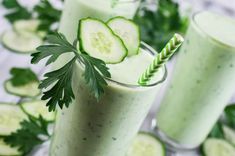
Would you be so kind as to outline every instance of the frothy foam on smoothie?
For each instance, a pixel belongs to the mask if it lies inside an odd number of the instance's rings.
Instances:
[[[214,13],[208,12],[204,12],[197,14],[194,18],[195,22],[203,32],[204,33],[205,33],[214,39],[222,43],[230,46],[235,47],[235,19],[234,19],[227,17],[222,16]]]
[[[154,56],[147,52],[142,49],[141,49],[139,53],[139,54],[129,57],[126,58],[123,62],[116,64],[111,64],[107,66],[110,68],[110,72],[112,77],[111,79],[125,84],[134,85],[138,85],[138,80],[139,78],[144,72],[147,68],[152,62],[154,60]],[[153,84],[163,79],[164,69],[160,69],[151,80],[149,83],[149,84]]]

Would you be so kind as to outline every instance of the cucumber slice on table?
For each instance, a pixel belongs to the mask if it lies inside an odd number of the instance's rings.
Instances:
[[[10,94],[22,97],[38,97],[36,96],[40,95],[41,91],[39,88],[38,90],[39,82],[31,82],[25,85],[21,86],[13,86],[13,85],[10,80],[7,80],[4,84],[5,90]]]
[[[23,154],[17,150],[19,149],[12,147],[11,147],[4,142],[3,139],[0,139],[0,156],[18,156]]]
[[[21,110],[19,106],[12,104],[0,103],[0,136],[5,136],[10,134],[20,128],[20,122],[27,118],[26,114]]]
[[[140,30],[138,26],[134,22],[123,17],[116,17],[108,21],[108,26],[113,30],[115,34],[119,36],[123,41],[128,50],[128,56],[134,55],[138,54],[140,45]]]
[[[204,142],[203,147],[204,154],[207,156],[235,156],[235,148],[230,144],[226,141],[221,139],[211,138],[209,139],[208,139]]]
[[[38,27],[40,23],[40,21],[35,19],[31,19],[33,20],[19,20],[13,23],[13,28],[17,33],[22,34],[20,33],[24,34],[24,32],[32,32],[32,33],[36,32]]]
[[[122,40],[116,35],[113,32],[105,23],[96,19],[88,18],[80,20],[79,25],[79,29],[78,38],[80,39],[79,46],[80,50],[87,53],[91,56],[102,60],[107,63],[111,63],[112,64],[121,62],[127,55],[127,50]]]
[[[235,146],[235,130],[232,129],[225,125],[222,126],[222,127],[224,134],[225,139],[233,145]]]
[[[35,100],[33,101],[29,101],[23,102],[20,104],[23,111],[27,114],[33,117],[38,118],[40,114],[46,121],[51,122],[55,120],[55,112],[49,112],[47,107],[46,106],[46,101],[39,100]]]
[[[13,31],[8,31],[3,34],[2,39],[3,45],[10,50],[15,52],[22,53],[30,53],[35,52],[37,47],[43,43],[42,39],[37,34],[31,33],[25,33],[24,35],[17,33]]]
[[[134,139],[132,144],[127,152],[126,156],[164,156],[166,155],[166,151],[164,146],[156,137],[151,134],[145,133],[139,133]]]

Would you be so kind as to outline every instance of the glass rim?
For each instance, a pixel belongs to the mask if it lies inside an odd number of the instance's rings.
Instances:
[[[105,76],[105,80],[107,80],[107,81],[118,85],[121,86],[129,88],[145,88],[157,86],[159,84],[160,84],[166,80],[168,74],[167,69],[165,64],[163,68],[162,68],[164,73],[161,79],[157,81],[150,84],[149,84],[142,86],[138,84],[134,85],[136,84],[129,84],[122,82],[117,81],[112,79],[113,78],[106,78]],[[141,41],[140,48],[145,50],[145,51],[149,53],[153,56],[154,56],[159,53],[147,44]]]
[[[198,11],[194,13],[193,14],[191,20],[192,18],[191,22],[192,20],[192,25],[197,31],[200,35],[208,39],[210,39],[208,40],[224,48],[235,49],[235,44],[234,46],[230,45],[227,44],[219,40],[212,36],[202,29],[196,20],[196,16],[202,13],[206,12],[210,12],[212,11],[208,11],[202,10],[203,11]],[[212,13],[214,13],[213,11]],[[228,16],[227,18],[229,18]]]
[[[109,83],[128,88],[136,89],[143,88],[148,88],[156,86],[159,84],[163,83],[166,79],[168,74],[168,72],[165,64],[162,68],[163,72],[164,72],[160,80],[155,81],[157,82],[151,82],[153,83],[142,86],[138,84],[129,84],[115,80],[114,80],[111,78],[104,77],[104,78],[107,82],[109,85]],[[143,49],[151,55],[154,56],[159,53],[151,47],[145,43],[141,41],[140,45],[140,49]],[[78,59],[78,63],[82,66],[83,66],[79,60]]]

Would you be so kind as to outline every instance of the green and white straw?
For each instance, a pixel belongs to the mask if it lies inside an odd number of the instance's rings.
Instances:
[[[169,59],[181,45],[182,44],[184,40],[182,36],[178,34],[175,34],[172,38],[167,44],[163,50],[159,53],[151,64],[147,69],[142,75],[139,79],[138,82],[141,86],[144,86],[148,84],[148,83],[154,75]]]

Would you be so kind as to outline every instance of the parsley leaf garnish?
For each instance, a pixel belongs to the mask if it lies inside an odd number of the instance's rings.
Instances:
[[[103,76],[108,77],[110,78],[111,76],[109,72],[108,73],[108,69],[106,66],[105,62],[102,62],[104,61],[92,57],[86,54],[81,54],[81,56],[83,63],[85,66],[85,71],[84,76],[87,84],[90,86],[91,90],[94,94],[97,99],[101,98],[100,97],[104,92],[104,91],[103,87],[107,85],[106,81],[104,80]]]
[[[234,104],[227,106],[225,109],[225,115],[227,120],[230,127],[234,127],[235,129],[235,104]]]
[[[41,0],[39,4],[37,4],[34,8],[34,12],[38,13],[37,14],[37,17],[40,21],[40,26],[39,24],[38,30],[42,30],[46,31],[51,30],[51,26],[56,23],[59,22],[62,12],[61,10],[57,9],[47,0]]]
[[[175,32],[182,33],[184,34],[188,25],[188,18],[184,18],[180,16],[178,4],[174,2],[171,0],[159,0],[158,3],[158,7],[156,11],[151,10],[147,8],[140,9],[138,13],[136,15],[134,19],[134,20],[140,27],[142,39],[145,42],[149,44],[155,49],[159,51],[163,48],[172,36],[173,36]]]
[[[76,46],[78,42],[74,42],[73,45],[68,42],[64,35],[60,33],[55,34],[51,35],[46,39],[49,43],[48,45],[44,45],[37,48],[37,53],[31,54],[32,58],[31,62],[35,64],[41,60],[48,57],[49,58],[46,63],[46,66],[56,61],[58,57],[62,54],[67,53],[73,53],[74,55],[72,59],[65,65],[59,69],[45,74],[44,76],[46,77],[41,83],[39,87],[42,89],[46,89],[51,86],[49,90],[47,90],[43,93],[42,100],[49,100],[46,105],[49,107],[49,111],[55,111],[57,105],[62,109],[64,105],[68,107],[74,97],[72,89],[71,80],[72,80],[74,67],[77,60],[84,65],[85,69],[84,74],[83,74],[86,81],[91,90],[94,94],[98,100],[104,92],[104,88],[107,84],[104,77],[110,78],[111,76],[105,63],[101,60],[91,57],[87,53],[78,51]]]
[[[224,138],[224,135],[222,127],[222,124],[219,120],[214,126],[209,135],[209,137],[216,138]]]
[[[14,87],[15,86],[22,86],[31,82],[39,82],[37,75],[29,68],[19,68],[15,67],[10,70],[10,74],[13,76],[10,78],[10,80]]]
[[[25,7],[24,7],[17,2],[17,0],[3,0],[2,3],[2,4],[5,8],[10,9],[9,13],[6,14],[5,17],[9,22],[13,23],[18,20],[23,19],[28,19],[32,18],[32,15],[30,11]]]
[[[21,128],[17,130],[18,131],[12,133],[8,136],[3,137],[5,143],[6,143],[12,147],[16,147],[24,155],[25,155],[31,152],[35,146],[42,144],[44,141],[49,139],[50,138],[50,134],[48,132],[48,122],[41,116],[37,119],[34,118],[29,116],[28,119],[29,120],[25,120],[20,123],[21,127]]]
[[[48,33],[48,34],[51,33],[52,27],[55,24],[59,22],[62,12],[61,10],[56,8],[47,0],[40,0],[40,1],[37,5],[36,4],[32,10],[30,10],[23,6],[16,0],[3,0],[2,4],[7,10],[8,8],[8,12],[5,16],[5,17],[9,22],[13,23],[19,20],[25,19],[24,20],[35,18],[39,20],[40,22],[38,27],[36,28],[40,31],[44,31]],[[54,30],[56,29],[58,28],[54,28]]]

